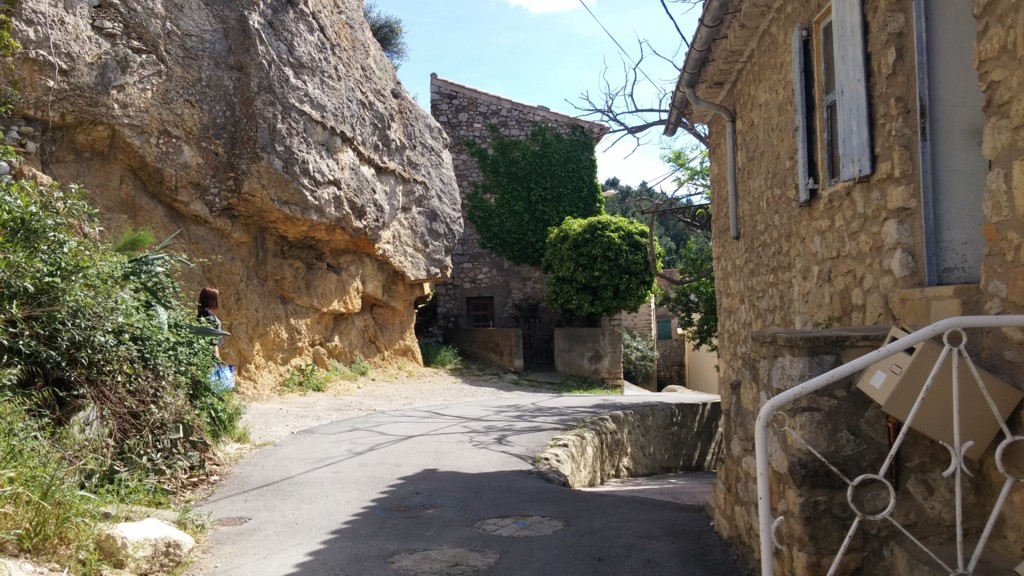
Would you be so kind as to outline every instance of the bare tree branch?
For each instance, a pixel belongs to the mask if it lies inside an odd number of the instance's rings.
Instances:
[[[650,130],[664,127],[667,121],[674,88],[682,62],[676,62],[684,46],[689,49],[690,44],[668,4],[682,4],[685,8],[684,13],[702,4],[702,0],[659,0],[680,38],[680,42],[672,56],[658,50],[646,40],[637,37],[638,57],[633,59],[625,51],[621,43],[601,24],[602,28],[608,34],[623,53],[621,80],[613,83],[609,81],[607,64],[601,74],[601,95],[593,96],[588,92],[582,92],[577,102],[568,102],[585,118],[609,125],[613,145],[625,138],[634,138],[634,146],[630,154],[646,141],[642,138]],[[708,146],[707,129],[693,123],[687,118],[683,118],[680,128],[704,146]],[[653,69],[670,70],[674,73],[672,78],[659,78],[648,72]],[[647,82],[652,86],[653,92],[646,92]]]

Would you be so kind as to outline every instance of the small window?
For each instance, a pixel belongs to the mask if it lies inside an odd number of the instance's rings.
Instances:
[[[798,185],[798,203],[803,206],[810,203],[819,187],[818,142],[815,119],[817,114],[816,91],[812,70],[807,65],[816,61],[810,39],[810,33],[801,25],[797,25],[792,39],[794,92],[795,102],[795,125],[797,145]]]
[[[672,321],[670,317],[669,319],[661,319],[657,320],[657,340],[672,340]]]
[[[469,297],[467,300],[467,314],[469,326],[475,328],[494,327],[494,297]]]
[[[873,167],[864,34],[864,20],[862,0],[835,0],[815,20],[811,33],[813,37],[813,66],[803,66],[801,45],[794,35],[794,70],[796,75],[803,71],[804,79],[795,78],[798,114],[803,109],[806,129],[813,118],[817,128],[813,131],[817,138],[798,139],[799,154],[809,163],[800,165],[800,199],[803,204],[810,199],[815,174],[820,173],[823,187],[861,178],[872,173]],[[801,104],[800,81],[814,86],[814,94]],[[804,145],[817,147],[817,155],[810,149],[804,150]],[[818,163],[820,170],[815,170],[810,162]]]
[[[819,24],[820,44],[820,83],[822,118],[822,131],[824,150],[823,158],[825,182],[830,185],[840,181],[840,171],[839,124],[838,103],[835,74],[835,51],[832,19],[830,14],[826,19]]]

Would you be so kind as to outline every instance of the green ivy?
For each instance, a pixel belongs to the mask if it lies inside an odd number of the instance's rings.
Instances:
[[[663,291],[659,296],[659,305],[664,306],[679,320],[679,325],[688,338],[698,349],[705,348],[711,351],[717,351],[717,303],[714,278],[713,275]],[[679,269],[688,270],[703,270],[710,269],[712,265],[711,245],[692,237],[682,251],[683,259]]]
[[[593,325],[602,317],[624,311],[635,312],[650,296],[655,286],[655,272],[651,269],[648,257],[648,232],[645,225],[622,217],[604,215],[588,218],[568,218],[559,226],[550,231],[543,260],[543,271],[549,274],[547,281],[548,304],[572,319]],[[661,269],[661,250],[656,247],[658,254],[656,266]]]
[[[548,229],[559,224],[567,217],[588,217],[603,214],[603,200],[596,176],[597,170],[594,141],[581,127],[573,127],[569,134],[562,134],[544,126],[535,127],[527,140],[504,137],[492,125],[490,151],[473,142],[466,142],[466,146],[479,164],[483,177],[468,194],[468,218],[480,233],[480,245],[516,263],[536,266],[541,263]]]
[[[0,56],[9,56],[20,50],[21,46],[11,35],[13,23],[13,17],[16,11],[18,0],[3,0],[0,3]]]

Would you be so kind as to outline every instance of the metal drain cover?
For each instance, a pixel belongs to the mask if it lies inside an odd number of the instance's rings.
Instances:
[[[483,520],[473,525],[478,531],[491,535],[513,537],[529,537],[549,535],[565,527],[565,523],[561,520],[538,516],[512,516]]]
[[[489,550],[473,550],[443,547],[424,551],[399,554],[389,559],[389,565],[396,570],[411,576],[459,576],[473,573],[493,566],[498,561],[499,553]]]

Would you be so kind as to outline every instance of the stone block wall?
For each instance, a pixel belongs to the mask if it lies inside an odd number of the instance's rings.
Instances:
[[[720,377],[726,450],[716,491],[715,523],[718,531],[751,554],[756,554],[757,537],[752,424],[760,406],[779,391],[831,367],[838,359],[776,350],[751,337],[756,330],[927,323],[954,314],[1024,313],[1024,139],[1019,138],[1024,128],[1024,12],[1015,0],[974,0],[974,12],[978,22],[975,57],[985,102],[984,156],[991,162],[984,203],[986,248],[979,286],[925,288],[919,155],[913,3],[893,0],[863,0],[875,170],[868,178],[821,189],[808,207],[798,206],[794,99],[792,93],[791,36],[798,23],[807,26],[823,6],[815,1],[776,2],[764,18],[746,62],[720,101],[735,112],[737,123],[740,240],[730,240],[725,195],[714,196],[714,254],[719,310]],[[795,512],[803,524],[784,528],[793,544],[805,551],[785,553],[784,574],[824,574],[808,539],[812,533],[830,543],[837,535],[816,522],[829,511],[835,495],[819,495],[815,471],[800,471],[800,458],[773,446],[773,466],[779,478],[788,477],[805,490],[779,493],[777,505]],[[936,444],[921,440],[902,464],[900,486],[913,496],[906,518],[923,532],[949,530],[952,498],[947,485],[919,478],[915,471],[948,466],[948,455]],[[980,365],[1019,387],[1024,386],[1024,330],[1006,329],[970,334]],[[871,448],[877,437],[875,409],[855,393],[816,400],[809,413],[827,410],[845,431]],[[1013,491],[990,548],[1017,558],[1024,544],[1024,491]],[[991,449],[978,468],[976,509],[989,509],[1004,478],[994,468]],[[725,126],[718,117],[710,119],[713,188],[726,189]],[[842,452],[844,435],[817,430],[818,417],[808,417],[808,433],[828,442],[827,449]],[[881,558],[879,551],[864,547],[857,558],[869,564]],[[1021,409],[1010,419],[1011,429],[1023,433]],[[789,357],[807,358],[800,370],[785,368]]]
[[[640,306],[637,312],[633,313],[624,312],[620,314],[623,328],[628,328],[641,336],[654,340],[657,336],[656,330],[654,296],[651,296],[647,302]]]
[[[486,361],[490,364],[515,372],[524,371],[523,342],[522,330],[514,328],[450,328],[444,331],[445,341],[457,347],[460,351],[468,356]]]
[[[465,141],[471,141],[485,148],[489,147],[492,126],[503,136],[514,138],[527,138],[535,126],[542,125],[567,133],[574,126],[582,126],[597,139],[607,131],[607,127],[553,112],[542,106],[527,105],[440,78],[434,74],[431,80],[431,113],[451,139],[450,151],[460,193],[462,213],[467,214],[467,196],[474,183],[483,179],[478,165],[465,146]],[[545,275],[538,269],[530,266],[515,264],[480,247],[478,233],[471,222],[466,221],[464,231],[452,254],[453,270],[449,280],[437,285],[438,314],[439,322],[444,327],[468,326],[466,297],[490,297],[494,299],[495,327],[513,326],[517,317],[525,315],[540,318],[550,323],[553,315],[546,309]]]
[[[716,492],[715,521],[719,533],[753,555],[758,543],[752,426],[760,405],[774,394],[770,384],[775,353],[758,346],[751,336],[757,330],[811,328],[818,325],[861,325],[893,323],[886,294],[923,283],[924,277],[913,248],[922,236],[918,180],[916,101],[913,67],[914,40],[912,4],[893,0],[865,1],[870,100],[874,103],[872,131],[876,156],[876,171],[864,181],[844,183],[821,190],[809,206],[798,206],[791,36],[798,23],[808,27],[822,8],[819,1],[780,2],[764,25],[756,46],[722,103],[734,111],[736,117],[740,239],[731,240],[725,195],[713,196],[713,244],[719,314],[720,388],[726,444]],[[726,189],[725,126],[717,116],[710,121],[712,187]]]
[[[536,457],[536,468],[543,477],[557,484],[574,488],[598,486],[611,479],[636,477],[682,471],[704,471],[716,469],[721,451],[721,437],[719,426],[721,410],[718,402],[696,403],[678,403],[640,404],[629,409],[607,413],[589,420],[584,428],[554,437],[547,448]]]
[[[1024,137],[1024,6],[1012,0],[975,0],[973,4],[979,30],[975,42],[975,59],[983,96],[986,121],[981,150],[990,163],[984,204],[985,221],[983,228],[986,245],[981,271],[980,296],[982,312],[986,314],[1024,314]],[[981,335],[981,351],[979,360],[988,370],[1024,389],[1024,329],[1009,328],[988,331]],[[1018,562],[1024,558],[1024,490],[1017,489],[1010,495],[994,547]],[[1011,421],[1011,428],[1017,434],[1024,434],[1024,409],[1019,409]],[[990,482],[1002,482],[1003,478],[988,462],[984,471]],[[1017,449],[1015,465],[1018,471],[1024,470],[1024,451]]]
[[[657,386],[659,390],[670,385],[686,385],[686,340],[682,335],[676,334],[676,320],[672,318],[672,328],[673,338],[665,340],[656,340],[658,354],[657,365]]]
[[[600,328],[555,328],[554,333],[554,354],[555,368],[559,373],[583,377],[615,381],[621,381],[623,377],[622,356],[622,333],[614,327],[605,326]]]

